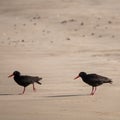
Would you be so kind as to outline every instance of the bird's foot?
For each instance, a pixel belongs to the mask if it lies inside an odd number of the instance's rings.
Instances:
[[[90,95],[94,95],[94,93],[90,93]]]

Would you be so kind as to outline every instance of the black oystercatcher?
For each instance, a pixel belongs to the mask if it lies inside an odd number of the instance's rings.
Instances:
[[[33,76],[21,75],[20,72],[16,71],[14,71],[12,75],[8,76],[9,77],[15,76],[14,77],[15,82],[21,86],[25,87],[24,88],[22,93],[20,94],[24,94],[25,90],[26,87],[31,84],[33,85],[33,91],[35,91],[36,90],[34,84],[35,82],[41,85],[42,83],[38,82],[43,79],[42,78],[35,76],[37,77]]]
[[[112,83],[112,80],[106,77],[100,75],[94,74],[88,74],[84,72],[80,72],[78,76],[75,78],[73,79],[76,79],[80,77],[81,77],[83,81],[91,86],[92,86],[92,90],[90,95],[94,95],[95,92],[97,88],[97,86],[102,85],[104,83]]]

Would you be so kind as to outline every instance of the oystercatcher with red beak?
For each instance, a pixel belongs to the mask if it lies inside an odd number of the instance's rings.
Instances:
[[[19,94],[24,94],[25,93],[25,89],[28,85],[32,84],[33,86],[33,91],[36,91],[34,83],[37,83],[41,85],[43,83],[38,82],[43,79],[37,76],[33,76],[21,75],[19,71],[14,71],[12,75],[8,76],[9,77],[15,76],[14,77],[14,79],[17,84],[24,87],[23,92]]]
[[[99,86],[105,83],[110,83],[111,85],[112,81],[110,78],[106,77],[96,74],[88,74],[84,72],[80,72],[78,76],[73,79],[76,79],[80,77],[81,77],[84,82],[89,85],[92,86],[92,90],[90,95],[94,95],[97,88],[97,86]]]

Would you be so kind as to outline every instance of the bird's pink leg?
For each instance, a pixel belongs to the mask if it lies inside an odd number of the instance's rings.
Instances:
[[[97,89],[97,87],[95,87],[93,95],[96,91]]]
[[[33,82],[33,91],[36,92],[35,86]]]
[[[92,91],[90,95],[94,95],[97,89],[97,87],[92,87]]]
[[[25,87],[24,86],[23,92],[18,95],[23,95],[25,91]]]
[[[91,91],[90,95],[94,95],[94,87],[92,87],[92,91]]]

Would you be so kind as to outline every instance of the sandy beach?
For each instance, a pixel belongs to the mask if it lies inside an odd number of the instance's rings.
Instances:
[[[1,68],[0,73],[0,120],[75,120],[120,120],[120,43],[120,0],[0,0],[0,64]],[[81,79],[73,80],[82,70],[88,73],[96,73],[100,75],[107,76],[113,80],[113,84],[105,84],[98,87],[94,96],[89,95],[92,87],[84,83]],[[20,71],[24,75],[28,75],[39,76],[43,78],[42,85],[34,84],[37,90],[35,93],[32,89],[32,85],[28,86],[24,95],[18,95],[24,88],[16,84],[13,78],[8,78],[8,75],[12,74],[16,70]]]

